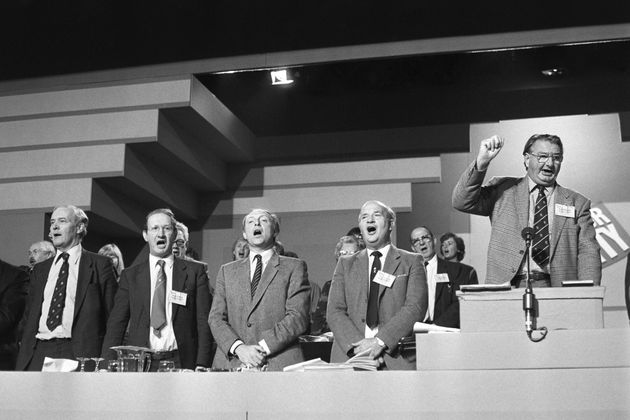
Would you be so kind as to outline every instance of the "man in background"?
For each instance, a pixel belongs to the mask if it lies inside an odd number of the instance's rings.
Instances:
[[[426,315],[422,321],[446,327],[459,328],[460,324],[459,309],[459,301],[456,294],[462,284],[478,284],[476,271],[460,263],[447,261],[438,257],[436,253],[435,239],[433,234],[427,227],[421,226],[416,228],[411,232],[410,239],[414,251],[422,255],[424,262],[427,277],[428,295],[428,305]]]

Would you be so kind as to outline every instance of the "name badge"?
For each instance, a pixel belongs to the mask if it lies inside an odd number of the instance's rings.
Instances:
[[[568,206],[560,204],[555,204],[555,214],[559,216],[573,218],[575,217],[575,207],[573,206]]]
[[[436,283],[447,283],[451,282],[449,280],[448,273],[437,273],[436,276]]]
[[[187,295],[187,293],[180,292],[172,290],[169,295],[169,300],[168,298],[169,303],[172,303],[184,306],[186,305]]]
[[[373,280],[375,282],[386,287],[391,287],[396,277],[392,275],[379,270],[376,274]]]

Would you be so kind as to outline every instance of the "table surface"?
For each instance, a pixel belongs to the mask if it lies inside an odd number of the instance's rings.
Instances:
[[[195,373],[77,373],[0,372],[0,418],[5,419],[127,419],[185,418],[258,419],[320,419],[324,416],[347,419],[426,418],[590,418],[630,418],[630,368],[542,369],[435,371],[333,372]]]

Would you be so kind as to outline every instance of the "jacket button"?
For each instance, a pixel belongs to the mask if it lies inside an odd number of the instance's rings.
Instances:
[[[524,250],[520,250],[519,252],[521,256],[522,255],[524,254]]]
[[[252,324],[248,322],[247,325],[247,327],[251,327],[252,325]]]
[[[361,319],[361,322],[364,323],[367,321],[365,319]]]

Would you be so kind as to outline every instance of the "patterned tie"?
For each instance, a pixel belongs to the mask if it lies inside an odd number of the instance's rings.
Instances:
[[[253,299],[255,293],[258,285],[260,281],[262,273],[262,259],[260,254],[256,254],[254,258],[256,261],[256,265],[253,277],[251,283],[251,298]]]
[[[166,315],[166,276],[164,268],[165,262],[164,260],[160,260],[156,263],[159,267],[156,284],[153,296],[152,308],[150,316],[151,322],[151,327],[153,327],[153,332],[158,338],[162,335],[160,330],[167,324]]]
[[[63,311],[65,306],[66,292],[69,270],[69,264],[68,262],[69,254],[63,251],[58,258],[57,263],[61,257],[64,260],[58,275],[58,278],[54,289],[46,323],[47,327],[51,332],[60,325],[62,324]]]
[[[382,255],[379,251],[375,251],[371,254],[374,258],[370,274],[370,286],[368,302],[366,322],[368,326],[373,329],[378,325],[378,306],[379,284],[372,281],[376,274],[381,268],[380,258]]]
[[[547,200],[544,186],[538,185],[539,193],[535,204],[534,225],[534,233],[532,249],[532,257],[537,264],[543,269],[549,262],[549,226]]]

